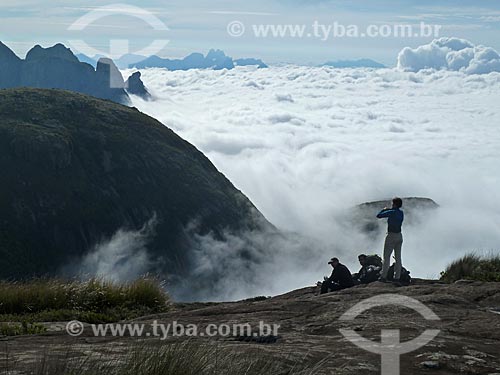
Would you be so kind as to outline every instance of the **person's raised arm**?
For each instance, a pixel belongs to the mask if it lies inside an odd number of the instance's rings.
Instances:
[[[394,210],[393,209],[389,209],[385,208],[383,210],[378,213],[376,217],[380,219],[381,218],[387,218],[392,214]]]

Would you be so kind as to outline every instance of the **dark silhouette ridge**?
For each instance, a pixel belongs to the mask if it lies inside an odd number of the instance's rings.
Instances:
[[[4,44],[0,41],[0,88],[10,88],[14,87],[19,86],[20,82],[21,72],[21,68],[22,60],[11,50]]]
[[[41,88],[57,88],[87,94],[98,98],[111,100],[119,103],[128,105],[130,102],[122,75],[112,60],[103,58],[98,61],[96,69],[86,63],[80,62],[70,49],[61,44],[57,44],[52,47],[46,48],[37,45],[28,52],[24,60],[20,58],[4,44],[0,42],[0,88],[28,87]],[[140,82],[135,82],[137,86]]]
[[[144,99],[145,100],[151,100],[152,98],[150,93],[149,93],[141,79],[141,74],[140,72],[136,72],[131,75],[127,81],[126,85],[128,89],[127,90],[129,94],[136,95]]]

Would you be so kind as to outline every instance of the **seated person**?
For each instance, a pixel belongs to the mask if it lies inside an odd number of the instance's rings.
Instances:
[[[331,276],[327,278],[325,277],[324,283],[318,282],[317,286],[321,286],[321,294],[344,289],[354,286],[353,279],[351,273],[348,268],[344,265],[340,263],[338,258],[333,258],[327,263],[332,266],[333,270]]]
[[[357,256],[361,266],[361,268],[357,274],[353,274],[354,283],[357,285],[362,284],[367,284],[378,280],[380,276],[380,272],[382,268],[382,262],[381,258],[376,255],[368,256],[364,254]]]

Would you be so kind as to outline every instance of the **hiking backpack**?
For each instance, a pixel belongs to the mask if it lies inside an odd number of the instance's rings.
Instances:
[[[410,271],[409,271],[403,267],[402,266],[401,276],[399,281],[403,284],[407,285],[411,284],[411,280]],[[388,271],[387,280],[390,281],[394,281],[395,271],[395,264],[392,264]]]
[[[382,268],[383,264],[383,261],[381,257],[380,256],[375,254],[376,255],[368,255],[366,258],[366,266],[371,266],[378,267]]]

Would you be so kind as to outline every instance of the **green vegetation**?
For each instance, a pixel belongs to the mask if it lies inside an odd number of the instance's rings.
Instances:
[[[0,333],[12,332],[20,334],[25,333],[37,333],[33,323],[40,322],[78,320],[90,323],[101,323],[114,322],[124,319],[129,319],[148,314],[162,312],[168,310],[168,297],[159,282],[153,279],[143,278],[130,283],[118,284],[98,279],[93,279],[84,282],[75,280],[69,281],[54,279],[37,279],[32,281],[11,283],[5,282],[0,282],[0,322],[22,322],[22,327],[3,325],[0,329]]]
[[[40,375],[51,375],[56,374],[77,375],[232,375],[236,374],[255,375],[265,374],[286,375],[311,375],[315,373],[314,369],[305,369],[302,365],[293,363],[289,366],[277,363],[267,356],[264,350],[255,349],[252,353],[245,352],[243,356],[235,350],[223,348],[216,344],[203,344],[186,341],[182,343],[170,344],[132,344],[122,356],[114,354],[112,358],[101,354],[91,354],[82,359],[78,357],[67,360],[73,356],[70,352],[65,355],[51,355],[47,353],[27,369],[26,373]],[[8,367],[12,371],[17,371],[22,363],[11,362]]]
[[[441,273],[441,280],[447,282],[454,282],[461,279],[489,282],[500,282],[500,255],[493,255],[485,257],[482,257],[475,254],[469,254],[455,261],[449,265],[445,271]]]

